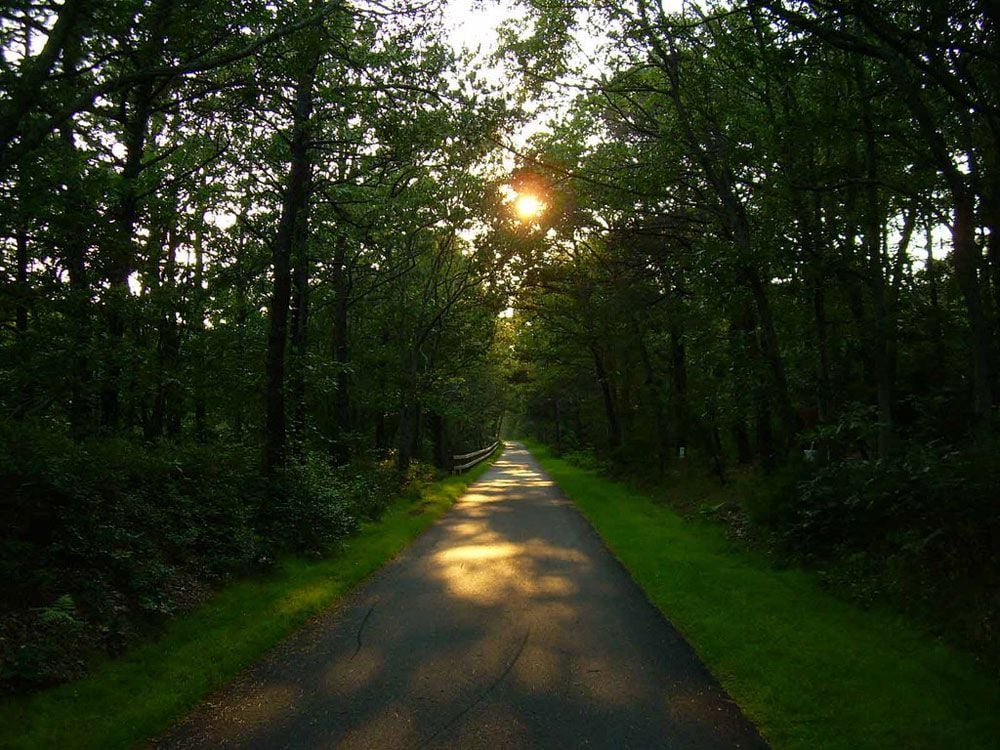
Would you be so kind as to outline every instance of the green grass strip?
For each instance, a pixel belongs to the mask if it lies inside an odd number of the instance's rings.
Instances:
[[[323,611],[401,551],[457,500],[469,485],[486,471],[492,461],[486,461],[465,474],[449,477],[400,498],[377,523],[366,524],[336,555],[317,561],[291,559],[283,561],[272,575],[233,583],[197,609],[170,622],[161,638],[132,648],[119,658],[107,661],[82,680],[0,704],[0,748],[41,748],[50,749],[129,748],[158,734],[313,617]]]
[[[683,635],[776,750],[949,749],[994,749],[1000,741],[1000,685],[968,656],[950,649],[891,612],[862,610],[819,589],[814,578],[802,570],[776,569],[765,559],[728,541],[717,524],[687,520],[637,490],[559,460],[539,444],[526,441],[531,452],[585,515],[648,596]]]

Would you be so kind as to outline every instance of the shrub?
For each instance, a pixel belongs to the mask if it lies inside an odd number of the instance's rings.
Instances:
[[[0,630],[0,690],[28,689],[76,677],[86,668],[86,654],[100,650],[115,653],[139,633],[203,599],[216,582],[257,569],[272,551],[322,553],[356,529],[358,518],[378,518],[399,487],[393,471],[375,464],[333,470],[325,459],[315,454],[287,471],[278,501],[267,501],[257,450],[238,445],[182,443],[142,444],[119,438],[76,442],[62,436],[57,425],[0,424]],[[268,526],[261,526],[262,509],[268,510]]]
[[[282,548],[318,555],[327,552],[332,545],[357,530],[357,519],[348,496],[348,488],[341,475],[330,467],[327,459],[319,454],[308,454],[303,461],[287,470],[284,492],[273,511],[275,539]]]
[[[903,609],[922,615],[929,622],[946,625],[957,639],[997,663],[997,615],[1000,609],[1000,566],[994,553],[1000,536],[1000,517],[996,505],[996,493],[1000,483],[1000,466],[991,447],[947,451],[932,445],[909,445],[888,459],[847,458],[812,469],[810,475],[802,476],[803,467],[793,468],[762,491],[753,504],[756,520],[766,525],[777,548],[821,571],[825,579],[854,598],[867,602],[886,596]]]

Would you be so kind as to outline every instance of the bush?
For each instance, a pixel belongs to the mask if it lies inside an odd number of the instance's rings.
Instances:
[[[285,487],[277,506],[271,510],[275,520],[273,531],[275,539],[282,548],[318,555],[326,552],[338,541],[354,532],[357,527],[357,518],[349,498],[349,490],[340,473],[331,469],[327,460],[317,454],[309,454],[302,463],[287,469]]]
[[[117,652],[135,632],[203,598],[209,583],[251,569],[260,543],[252,523],[262,496],[255,458],[247,449],[216,445],[137,445],[121,439],[73,442],[44,426],[7,425],[0,429],[0,570],[0,678],[9,687],[32,687],[76,676],[82,668],[82,654],[93,648]]]
[[[285,474],[278,500],[268,500],[259,471],[259,452],[253,448],[220,444],[141,444],[122,439],[96,439],[78,443],[62,436],[57,426],[10,424],[0,426],[0,622],[0,690],[37,688],[76,677],[86,669],[86,654],[101,651],[116,653],[138,634],[202,600],[217,582],[255,570],[279,551],[322,554],[357,528],[358,519],[376,519],[399,489],[395,472],[378,465],[332,469],[324,458],[312,454]]]
[[[887,596],[899,607],[921,615],[929,622],[945,624],[957,639],[997,663],[997,616],[1000,611],[1000,568],[994,552],[1000,539],[1000,520],[995,497],[1000,483],[1000,465],[992,449],[943,450],[931,445],[910,445],[886,460],[847,458],[810,470],[794,467],[768,485],[752,504],[755,519],[766,525],[777,548],[819,570],[828,581],[857,600],[870,601]]]
[[[580,468],[608,473],[614,473],[615,468],[617,468],[613,462],[598,455],[595,451],[591,450],[575,449],[575,450],[558,453],[559,457],[572,465]]]

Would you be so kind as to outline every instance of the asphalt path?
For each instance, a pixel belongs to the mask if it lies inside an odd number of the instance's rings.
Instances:
[[[587,748],[704,750],[768,747],[680,636],[645,597],[588,524],[521,445],[509,442],[502,457],[446,514],[403,553],[340,605],[303,629],[155,743],[159,748],[333,748],[352,750]]]

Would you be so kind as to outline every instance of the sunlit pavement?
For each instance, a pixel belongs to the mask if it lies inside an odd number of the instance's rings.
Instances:
[[[375,750],[402,748],[678,748],[765,748],[762,740],[681,639],[650,604],[590,528],[521,445],[508,442],[505,453],[447,515],[343,605],[297,635],[230,687],[212,699],[157,745],[164,748],[335,748]]]

